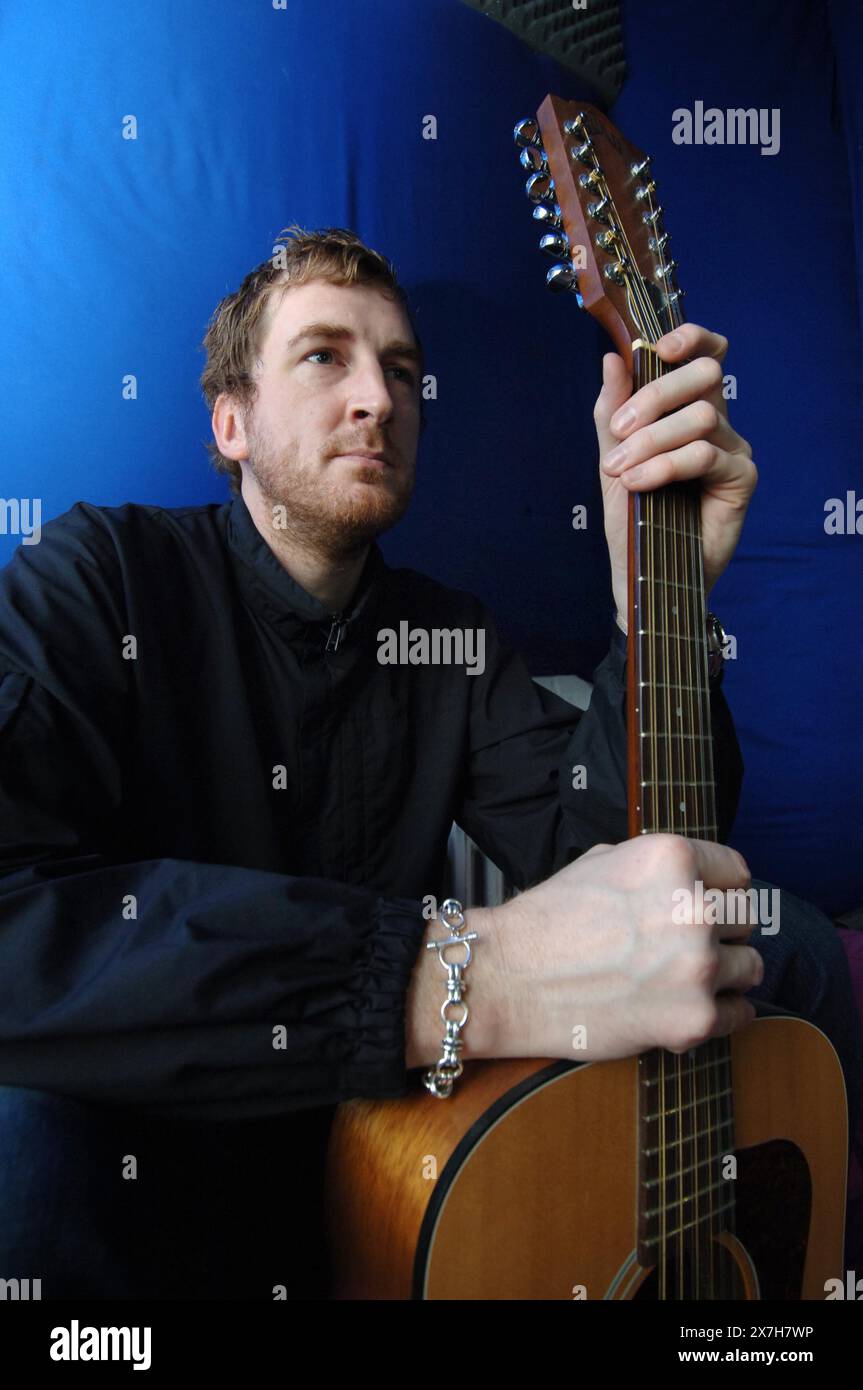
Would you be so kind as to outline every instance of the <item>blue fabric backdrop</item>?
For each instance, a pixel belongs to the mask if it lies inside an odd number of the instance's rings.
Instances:
[[[214,304],[272,250],[272,237],[287,223],[348,226],[394,259],[413,299],[435,381],[413,510],[383,545],[387,557],[483,595],[537,674],[574,670],[588,676],[608,644],[611,608],[591,416],[606,341],[591,319],[549,294],[511,138],[513,121],[533,111],[548,91],[578,97],[575,78],[457,0],[313,0],[274,6],[271,0],[152,0],[143,8],[92,0],[86,7],[7,0],[0,22],[4,294],[4,452],[1,497],[40,497],[44,519],[78,501],[178,504],[224,498],[227,485],[208,471],[209,421],[198,390],[199,342]],[[863,536],[825,534],[824,501],[863,489],[861,474],[861,10],[850,1],[756,0],[745,3],[623,5],[629,77],[611,117],[652,155],[690,317],[729,335],[737,393],[732,420],[753,443],[761,478],[736,562],[712,598],[738,648],[726,685],[743,743],[748,778],[734,839],[757,875],[788,886],[836,913],[863,901],[860,714]],[[782,146],[772,157],[751,146],[675,146],[671,112],[701,100],[708,106],[779,108]],[[588,504],[588,530],[571,530],[574,503]],[[123,399],[126,375],[137,378],[137,399]],[[137,139],[122,138],[126,117],[136,118]],[[0,534],[0,562],[18,541]],[[433,115],[437,138],[422,138]]]

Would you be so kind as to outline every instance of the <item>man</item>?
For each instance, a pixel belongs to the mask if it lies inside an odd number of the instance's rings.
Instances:
[[[204,387],[216,443],[209,449],[237,495],[228,504],[174,509],[78,505],[44,528],[40,547],[21,547],[2,577],[0,673],[0,1275],[42,1279],[43,1297],[315,1297],[328,1289],[321,1228],[322,1155],[333,1105],[344,1098],[402,1095],[410,1068],[435,1062],[440,1052],[441,971],[424,943],[423,899],[446,894],[445,846],[454,817],[525,892],[502,908],[467,911],[477,937],[464,1056],[570,1056],[572,1021],[586,1026],[585,1059],[625,1056],[655,1045],[679,1051],[750,1021],[753,989],[823,1021],[855,1085],[859,1043],[843,952],[814,908],[774,937],[750,937],[750,926],[674,925],[671,894],[681,887],[737,889],[751,882],[743,857],[723,845],[656,835],[625,841],[624,647],[626,491],[700,476],[708,587],[729,563],[756,478],[749,447],[730,427],[719,385],[726,339],[690,324],[657,345],[665,361],[693,361],[632,397],[622,360],[609,353],[595,413],[618,628],[584,716],[535,685],[479,600],[383,562],[374,538],[399,521],[411,498],[421,424],[422,351],[391,267],[348,232],[291,233],[277,259],[259,266],[217,309],[205,339]],[[474,636],[474,666],[385,660],[382,636],[417,629]],[[711,695],[721,839],[730,831],[742,770],[729,714],[718,687]],[[566,773],[577,762],[588,766],[588,789],[574,793]]]

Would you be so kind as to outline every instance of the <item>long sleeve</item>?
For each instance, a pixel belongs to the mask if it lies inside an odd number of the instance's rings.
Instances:
[[[0,1083],[48,1089],[86,1100],[137,1105],[157,1112],[217,1119],[256,1118],[360,1096],[389,1097],[405,1091],[405,997],[424,927],[420,902],[327,880],[222,864],[159,858],[120,861],[108,850],[133,808],[124,797],[123,740],[130,714],[117,655],[126,626],[116,608],[121,587],[107,555],[95,557],[68,528],[42,537],[57,553],[19,554],[0,582]]]
[[[521,657],[502,642],[491,614],[485,609],[486,673],[477,683],[472,711],[470,769],[458,823],[521,890],[545,879],[596,843],[618,843],[628,837],[626,767],[626,637],[616,628],[608,654],[596,670],[588,711],[578,710],[532,680]],[[742,783],[742,761],[731,715],[720,688],[711,693],[711,706],[719,838],[724,842],[730,834]],[[574,768],[585,770],[573,778]]]

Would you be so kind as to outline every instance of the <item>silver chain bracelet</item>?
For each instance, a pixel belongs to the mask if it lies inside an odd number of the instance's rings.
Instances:
[[[426,943],[426,950],[437,950],[441,964],[447,972],[447,998],[440,1010],[445,1026],[441,1057],[433,1068],[424,1074],[423,1083],[435,1098],[449,1098],[455,1081],[462,1075],[463,1067],[460,1057],[463,1045],[459,1035],[469,1016],[469,1007],[463,997],[466,987],[461,976],[473,957],[470,942],[478,937],[475,931],[461,935],[465,920],[462,904],[454,898],[448,898],[441,906],[438,914],[442,925],[451,932],[446,938]],[[459,962],[449,961],[444,953],[452,945],[464,945],[465,957]],[[460,1019],[452,1019],[447,1015],[451,1004],[459,1004],[463,1011]]]

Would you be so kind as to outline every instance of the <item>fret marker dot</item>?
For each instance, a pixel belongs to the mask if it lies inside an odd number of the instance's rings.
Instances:
[[[682,717],[682,707],[678,706],[676,709],[676,714],[677,712],[678,717]]]
[[[679,808],[680,810],[685,812],[686,809],[685,802],[681,802],[680,804],[679,802]]]

